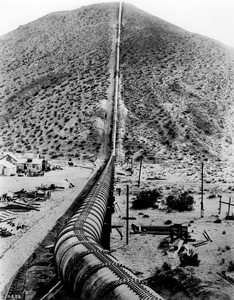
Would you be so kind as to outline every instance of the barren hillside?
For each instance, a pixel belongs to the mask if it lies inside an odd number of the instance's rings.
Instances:
[[[86,6],[74,11],[53,13],[19,28],[11,33],[0,37],[0,101],[1,105],[0,122],[0,150],[31,150],[54,157],[59,156],[100,155],[109,132],[113,80],[114,42],[118,7],[118,3]],[[192,157],[196,160],[211,154],[221,158],[231,156],[233,147],[233,122],[232,118],[234,93],[234,51],[215,41],[186,31],[140,10],[130,5],[124,4],[121,38],[121,50],[120,65],[121,87],[120,139],[124,154],[133,153],[135,157],[144,152],[150,160],[155,161],[156,157],[164,159]]]
[[[153,162],[156,157],[165,159],[178,157],[182,160],[184,156],[191,156],[195,158],[204,157],[208,154],[213,154],[218,157],[226,157],[232,153],[233,133],[233,122],[232,118],[234,94],[234,49],[229,49],[220,43],[205,37],[182,30],[182,29],[144,12],[130,5],[124,5],[124,15],[121,40],[121,64],[122,86],[122,99],[125,104],[128,114],[123,144],[127,152],[140,153],[144,152]]]
[[[87,152],[95,154],[100,152],[103,142],[103,135],[108,134],[108,129],[104,125],[110,108],[111,94],[110,90],[111,80],[112,43],[115,36],[115,28],[118,9],[118,3],[94,5],[67,12],[53,13],[21,27],[16,30],[0,38],[0,67],[1,71],[0,86],[0,102],[2,108],[0,118],[1,134],[0,143],[3,150],[31,150],[52,156],[76,156]]]

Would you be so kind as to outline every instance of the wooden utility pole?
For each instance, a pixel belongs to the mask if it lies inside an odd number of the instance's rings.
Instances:
[[[202,161],[201,170],[201,218],[205,217],[204,216],[204,208],[203,197],[204,193],[203,182],[204,179],[203,176],[204,178],[203,174],[204,164]]]
[[[138,182],[138,188],[140,186],[140,182],[141,172],[142,164],[143,156],[141,156],[140,163],[139,175]]]
[[[219,199],[219,203],[218,214],[221,214],[221,207],[222,203],[221,198],[222,200],[222,195],[218,195]]]
[[[230,212],[231,200],[233,198],[229,197],[228,211],[227,216],[229,217]]]
[[[129,185],[127,185],[126,194],[127,198],[126,196],[126,243],[128,246],[129,238]]]

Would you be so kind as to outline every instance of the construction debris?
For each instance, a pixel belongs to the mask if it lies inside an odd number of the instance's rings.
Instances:
[[[223,272],[217,272],[218,275],[227,281],[231,284],[234,285],[234,281],[231,277],[227,275],[225,271],[221,271]]]
[[[5,228],[0,227],[0,236],[5,237],[11,236],[13,234],[11,232],[6,229],[8,228],[3,227]]]
[[[5,210],[1,212],[0,213],[0,223],[4,222],[8,222],[16,218],[17,215],[13,212],[11,211]]]
[[[206,231],[205,229],[203,233],[203,234],[207,241],[213,242],[212,241],[207,232]]]
[[[122,230],[123,225],[111,225],[111,229],[114,228],[112,229],[116,229],[119,234],[121,238],[122,241],[123,237]]]
[[[75,185],[67,180],[66,178],[65,181],[67,181],[69,184],[69,188],[71,188],[75,187]]]
[[[193,244],[193,246],[197,247],[202,246],[207,244],[207,240],[203,240],[205,241],[201,241]]]
[[[46,191],[47,191],[59,189],[65,189],[65,187],[59,186],[57,186],[54,184],[49,185],[49,186],[41,184],[41,186],[36,188],[39,190]]]
[[[52,183],[49,187],[42,186],[32,191],[27,191],[24,189],[14,192],[9,192],[2,195],[0,205],[0,236],[7,237],[12,235],[13,227],[15,232],[15,230],[23,229],[27,226],[21,222],[15,223],[18,215],[17,213],[26,212],[33,210],[40,211],[39,207],[40,205],[39,201],[45,201],[51,197],[51,191],[58,189],[64,189],[64,187],[59,187]],[[73,187],[73,183],[69,183],[69,187]],[[7,228],[2,226],[5,221]]]
[[[202,240],[193,244],[194,247],[199,247],[205,245],[209,242],[213,242],[212,240],[206,231],[207,230],[204,230],[203,235],[204,236],[206,240]]]

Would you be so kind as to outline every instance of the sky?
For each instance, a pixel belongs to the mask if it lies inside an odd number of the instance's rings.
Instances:
[[[234,47],[234,0],[127,0],[123,2],[132,4],[139,8],[186,30],[210,37],[230,46]],[[24,25],[45,15],[52,12],[76,9],[82,6],[88,5],[100,2],[118,2],[114,0],[107,1],[103,0],[20,0],[0,0],[0,36],[15,29],[20,25]]]

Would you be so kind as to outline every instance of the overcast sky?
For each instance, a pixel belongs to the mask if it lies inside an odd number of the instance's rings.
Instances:
[[[205,35],[218,40],[230,46],[234,47],[234,0],[126,0],[125,2],[130,3],[158,17],[170,22],[187,30]],[[88,0],[0,0],[0,36],[10,31],[15,29],[20,25],[22,25],[34,20],[52,12],[64,10],[69,10],[78,8],[82,6],[100,2],[118,2],[115,0],[106,1]]]

